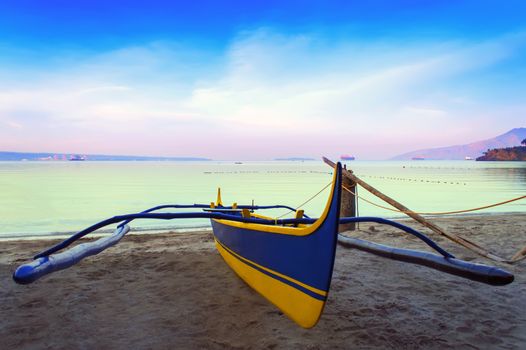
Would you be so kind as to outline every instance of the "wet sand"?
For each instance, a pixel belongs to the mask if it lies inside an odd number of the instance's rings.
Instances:
[[[26,261],[33,254],[52,244],[49,240],[0,242],[0,337],[3,349],[171,349],[175,348],[236,349],[254,348],[259,349],[366,349],[370,348],[421,349],[455,348],[462,349],[525,349],[526,342],[526,260],[512,266],[499,264],[515,274],[515,283],[502,287],[489,286],[418,266],[396,262],[342,247],[338,248],[331,291],[325,311],[317,326],[309,330],[301,329],[238,278],[223,261],[215,249],[211,232],[169,233],[150,235],[128,235],[118,245],[67,270],[58,272],[27,286],[15,285],[10,276],[17,265]],[[526,214],[457,217],[432,220],[448,231],[463,235],[507,257],[526,244]],[[397,231],[377,224],[360,224],[360,231],[348,232],[352,236],[401,247],[426,249],[425,245],[413,238]],[[460,258],[486,263],[493,263],[425,230],[410,221],[412,227],[421,229]]]

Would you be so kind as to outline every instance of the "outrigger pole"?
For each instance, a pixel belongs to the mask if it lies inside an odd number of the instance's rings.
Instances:
[[[438,234],[446,237],[451,240],[480,255],[498,262],[509,263],[513,263],[523,259],[526,252],[526,247],[525,247],[510,259],[507,259],[500,257],[475,243],[461,236],[452,233],[448,233],[438,226],[417,213],[411,210],[399,202],[381,192],[358,177],[350,170],[346,169],[342,169],[342,175],[384,201],[416,221]],[[333,168],[335,167],[335,163],[325,157],[322,158],[324,162]]]
[[[192,204],[194,205],[167,205],[155,207],[136,214],[118,215],[95,224],[73,235],[69,238],[38,254],[34,257],[34,261],[18,267],[13,275],[15,282],[22,284],[31,283],[48,274],[68,268],[89,256],[95,255],[118,243],[130,229],[128,225],[132,220],[141,219],[159,219],[164,220],[194,218],[202,218],[224,220],[271,225],[296,226],[300,224],[312,224],[318,219],[306,217],[294,219],[278,219],[272,220],[240,216],[239,212],[245,209],[251,210],[256,209],[282,208],[286,206],[253,206],[219,207],[215,213],[208,205]],[[467,262],[457,259],[425,235],[405,225],[386,219],[374,217],[351,217],[339,219],[341,224],[360,222],[374,222],[395,227],[418,238],[439,254],[434,254],[412,250],[396,248],[347,237],[340,235],[338,240],[342,245],[396,260],[426,266],[437,270],[491,285],[505,285],[511,283],[514,279],[513,275],[506,271],[495,267]],[[103,227],[119,223],[113,234],[88,243],[83,243],[62,252],[58,252],[81,238]],[[167,208],[191,208],[193,207],[207,210],[199,212],[171,213],[155,213],[154,211]]]

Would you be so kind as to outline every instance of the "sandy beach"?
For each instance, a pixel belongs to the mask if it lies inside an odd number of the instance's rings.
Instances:
[[[255,348],[260,349],[290,348],[297,349],[365,349],[369,348],[422,349],[454,348],[463,349],[525,349],[526,342],[526,260],[512,266],[499,264],[515,274],[515,282],[505,287],[493,287],[434,271],[424,267],[396,262],[342,247],[338,248],[331,291],[325,311],[317,326],[309,330],[300,328],[238,278],[223,261],[215,249],[211,231],[144,235],[128,235],[120,243],[97,256],[88,258],[75,267],[48,276],[28,286],[15,285],[10,276],[18,264],[28,261],[33,254],[52,244],[50,240],[0,242],[0,313],[0,337],[3,349],[172,349],[176,348],[235,349]],[[432,219],[448,231],[470,238],[506,258],[526,244],[526,213]],[[351,236],[401,247],[427,249],[421,242],[394,229],[374,224],[360,224],[360,231],[348,232]],[[490,264],[495,264],[425,230],[413,222],[405,222],[427,233],[459,258]]]

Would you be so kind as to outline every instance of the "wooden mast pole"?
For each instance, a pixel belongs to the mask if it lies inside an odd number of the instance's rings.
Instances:
[[[436,225],[430,222],[423,217],[409,209],[400,203],[376,189],[354,175],[352,171],[347,169],[343,169],[342,174],[351,181],[361,186],[374,195],[388,203],[434,232],[446,237],[455,242],[473,251],[482,256],[501,262],[507,262],[509,261],[493,254],[475,243],[455,234],[448,233]],[[330,166],[334,168],[336,164],[324,156],[323,161]]]
[[[342,177],[342,185],[345,187],[350,189],[353,192],[351,193],[347,191],[342,191],[341,203],[340,212],[340,217],[356,217],[356,199],[355,195],[356,191],[356,183],[351,180],[347,177]],[[347,224],[339,224],[339,232],[349,231],[350,230],[354,231],[356,228],[356,223],[352,222]],[[346,166],[343,167],[346,169]]]

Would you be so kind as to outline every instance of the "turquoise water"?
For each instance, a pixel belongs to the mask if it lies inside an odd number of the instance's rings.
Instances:
[[[215,200],[217,187],[221,186],[224,203],[250,204],[253,200],[257,205],[285,204],[296,207],[324,187],[331,179],[330,169],[321,162],[245,162],[239,165],[232,162],[0,162],[0,237],[44,235],[73,232],[113,215],[136,212],[161,204],[208,203]],[[493,203],[526,194],[526,162],[424,161],[354,161],[346,164],[362,179],[416,211],[445,211],[469,208]],[[133,227],[143,229],[191,228],[208,226],[208,220],[190,220],[168,221],[143,220],[134,222]],[[400,214],[375,207],[362,201],[359,205],[360,215],[376,215],[384,217],[398,217]],[[318,216],[324,206],[328,194],[327,190],[303,207],[309,215]],[[526,199],[503,206],[489,209],[482,212],[526,212]],[[364,190],[360,190],[359,194],[377,203],[385,204]],[[278,216],[287,211],[275,210],[267,213]]]

